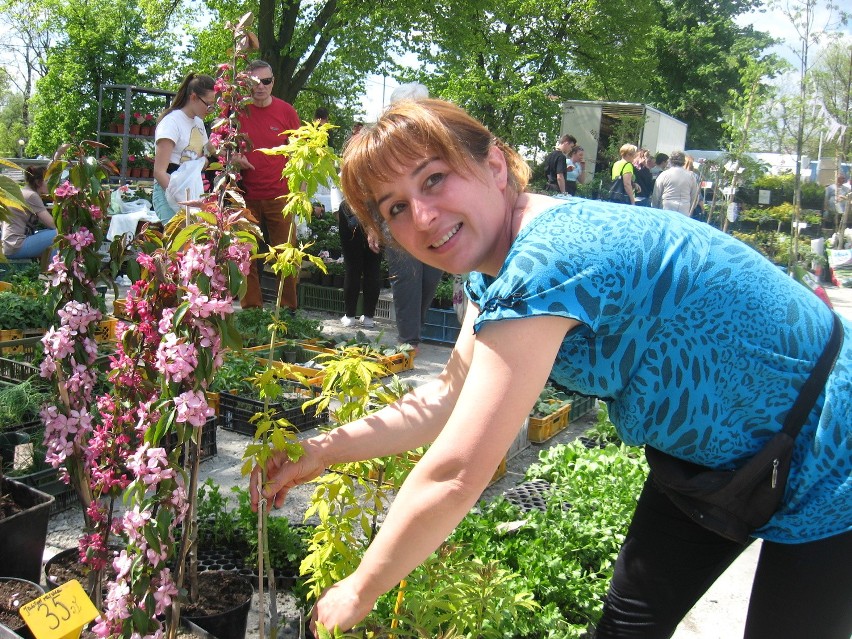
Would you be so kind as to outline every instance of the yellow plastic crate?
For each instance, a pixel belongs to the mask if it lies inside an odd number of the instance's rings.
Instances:
[[[569,418],[572,404],[568,403],[561,408],[557,410],[553,413],[542,418],[530,417],[527,435],[530,442],[537,443],[543,443],[566,428],[569,422]]]

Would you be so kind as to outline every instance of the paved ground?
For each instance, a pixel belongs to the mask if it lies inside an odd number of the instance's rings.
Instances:
[[[756,542],[731,566],[697,604],[677,629],[674,639],[731,639],[742,635],[752,577],[760,546]],[[245,486],[247,482],[239,474],[240,458],[248,438],[219,429],[218,434],[218,456],[201,465],[202,478],[211,477],[226,491],[233,485]],[[594,411],[543,445],[532,444],[509,461],[507,474],[483,493],[483,498],[491,498],[521,481],[526,468],[537,459],[538,453],[542,448],[571,440],[590,426],[594,417]],[[81,529],[81,517],[75,509],[52,517],[45,557],[49,558],[62,549],[74,546]],[[449,347],[433,344],[423,344],[414,369],[399,376],[413,385],[421,384],[440,372],[450,352]],[[289,517],[293,521],[300,521],[310,494],[310,488],[293,490],[287,504],[278,514]],[[834,287],[827,290],[837,312],[852,320],[852,289]],[[389,342],[393,342],[394,328],[391,322],[378,322],[376,328],[365,333]],[[347,330],[340,327],[337,317],[322,313],[311,314],[323,320],[325,333],[342,334]],[[256,628],[255,612],[249,622],[249,628]],[[249,632],[248,639],[255,633]]]

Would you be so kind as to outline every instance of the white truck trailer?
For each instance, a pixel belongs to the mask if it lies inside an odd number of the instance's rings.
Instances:
[[[632,103],[593,101],[565,101],[563,105],[563,111],[560,135],[570,134],[577,138],[577,143],[585,149],[586,183],[594,181],[596,171],[601,172],[597,179],[609,180],[608,168],[618,157],[606,157],[606,151],[610,144],[610,138],[617,129],[619,122],[629,118],[635,121],[641,118],[644,122],[636,139],[616,140],[615,149],[626,143],[632,143],[641,148],[647,148],[652,154],[663,153],[669,154],[675,150],[685,150],[687,124],[647,105]]]

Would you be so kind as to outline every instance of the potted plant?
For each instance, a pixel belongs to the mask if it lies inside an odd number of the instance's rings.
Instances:
[[[114,133],[123,133],[125,128],[125,114],[123,110],[120,110],[116,115],[115,120],[111,123],[110,127],[110,131]]]
[[[141,126],[144,121],[144,115],[137,111],[132,114],[132,118],[129,130],[130,135],[139,135]]]
[[[140,126],[140,130],[139,134],[143,136],[149,136],[153,134],[154,120],[154,116],[150,113],[146,113],[143,117],[142,121],[139,122]]]
[[[0,577],[0,636],[9,636],[3,630],[26,639],[32,639],[32,634],[29,630],[19,612],[23,606],[43,595],[45,591],[39,584],[29,580],[4,577]]]

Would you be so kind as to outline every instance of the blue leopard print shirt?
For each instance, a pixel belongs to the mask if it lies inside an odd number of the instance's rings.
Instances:
[[[548,314],[570,318],[582,323],[566,335],[550,376],[568,389],[605,399],[622,440],[631,445],[647,444],[684,459],[715,468],[733,468],[754,454],[777,431],[828,339],[833,322],[826,304],[747,245],[709,226],[673,212],[577,199],[556,205],[532,220],[520,231],[497,278],[473,273],[466,291],[481,310],[473,330],[480,331],[488,322]],[[793,543],[819,539],[852,529],[852,324],[844,321],[845,343],[824,392],[798,437],[783,507],[755,535],[773,541]]]

